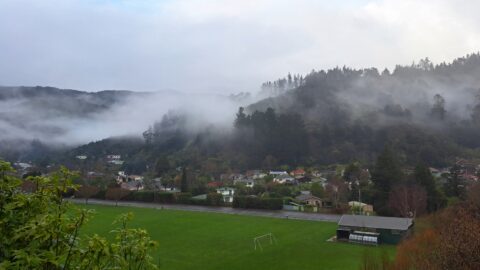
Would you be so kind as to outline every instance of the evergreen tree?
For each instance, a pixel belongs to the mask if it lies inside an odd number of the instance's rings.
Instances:
[[[392,149],[387,145],[379,156],[378,155],[377,161],[372,174],[372,181],[374,184],[375,195],[374,204],[375,211],[380,214],[388,215],[390,212],[388,208],[388,198],[393,186],[401,183],[403,179],[403,174],[401,170],[397,160]]]
[[[416,183],[424,188],[427,194],[427,211],[432,212],[438,210],[442,206],[441,197],[436,187],[435,180],[428,167],[425,164],[421,163],[415,167],[414,178]]]

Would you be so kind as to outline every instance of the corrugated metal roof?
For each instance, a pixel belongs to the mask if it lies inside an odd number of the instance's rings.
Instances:
[[[413,219],[409,218],[384,217],[378,216],[351,215],[350,215],[342,215],[342,216],[338,223],[339,226],[357,227],[368,228],[388,229],[401,230],[407,230],[413,223]]]

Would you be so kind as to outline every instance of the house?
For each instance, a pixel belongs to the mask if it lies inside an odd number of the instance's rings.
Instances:
[[[117,165],[123,165],[124,161],[120,160],[113,160],[109,162],[112,164]]]
[[[281,174],[279,175],[275,175],[273,179],[273,182],[281,184],[294,184],[296,182],[294,178],[287,174]]]
[[[144,177],[143,176],[135,175],[129,175],[128,178],[129,181],[143,181]]]
[[[349,201],[348,204],[350,208],[351,209],[358,212],[367,214],[368,215],[373,214],[373,206],[368,204],[356,201]]]
[[[251,178],[246,178],[242,179],[234,180],[234,185],[241,184],[247,186],[245,187],[253,188],[253,187],[255,184],[254,180]]]
[[[246,178],[246,176],[242,174],[238,173],[232,173],[229,177],[228,179],[232,181],[233,181]]]
[[[374,244],[374,245],[382,243],[391,244],[397,244],[412,233],[414,224],[413,218],[405,218],[358,215],[342,215],[339,221],[336,235],[338,241],[345,241],[366,244]]]
[[[223,186],[223,182],[218,181],[215,181],[207,183],[207,187],[214,188],[218,188]]]
[[[307,176],[303,176],[305,177],[300,177],[295,179],[300,183],[308,183],[312,181],[313,180],[309,177]]]
[[[294,169],[291,173],[290,171],[290,175],[296,178],[296,179],[305,177],[306,171],[300,168],[295,170]]]
[[[431,167],[429,167],[430,172],[435,178],[439,178],[440,177],[442,173],[441,170]]]
[[[269,175],[276,176],[283,175],[287,175],[289,174],[285,171],[271,171],[270,170]]]
[[[317,178],[322,176],[321,172],[317,170],[315,170],[311,172],[311,176]]]
[[[159,191],[174,193],[179,193],[180,191],[180,190],[173,186],[167,186],[169,185],[164,186],[162,185],[159,189]]]
[[[320,177],[315,177],[317,178],[312,178],[311,181],[313,183],[317,183],[321,184],[324,188],[326,187],[327,183],[328,180],[326,178]]]
[[[76,158],[80,160],[84,160],[88,158],[87,157],[86,155],[77,155]]]
[[[296,202],[297,201],[305,204],[314,206],[318,207],[322,207],[323,205],[322,200],[319,198],[310,194],[302,194],[295,197]]]
[[[235,189],[230,187],[222,187],[217,189],[217,193],[221,194],[223,197],[224,202],[229,203],[233,202],[233,198],[235,193]]]
[[[129,181],[127,182],[122,182],[120,185],[121,188],[123,189],[132,190],[130,191],[142,190],[144,189],[143,182],[139,181]]]
[[[251,171],[247,171],[246,174],[247,178],[251,178],[255,180],[259,179],[263,179],[263,178],[268,175],[260,170],[249,170]]]
[[[106,158],[107,162],[113,164],[117,165],[121,165],[125,162],[121,160],[121,155],[107,155]]]
[[[107,154],[106,159],[110,161],[113,160],[119,160],[121,159],[121,155],[116,155],[112,154],[114,155],[110,154],[112,155],[108,155]]]

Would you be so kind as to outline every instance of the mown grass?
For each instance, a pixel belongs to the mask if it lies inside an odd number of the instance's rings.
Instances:
[[[152,254],[162,269],[203,269],[246,269],[250,270],[261,269],[358,269],[360,263],[365,252],[379,253],[386,252],[392,257],[395,252],[395,246],[366,247],[359,245],[344,243],[326,242],[335,234],[336,224],[327,222],[304,221],[222,214],[152,209],[128,207],[98,206],[89,205],[86,207],[96,209],[96,214],[82,230],[83,234],[97,234],[111,237],[109,233],[116,226],[111,224],[115,218],[122,213],[134,212],[134,219],[129,226],[147,229],[151,237],[159,243],[159,247]],[[254,250],[253,237],[273,232],[278,244],[270,245],[265,240],[263,251]]]

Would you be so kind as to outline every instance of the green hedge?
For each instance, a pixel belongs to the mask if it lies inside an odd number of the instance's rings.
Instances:
[[[262,198],[247,196],[235,196],[233,200],[232,207],[235,208],[256,209],[260,209],[279,210],[283,208],[283,199],[281,198]]]
[[[214,206],[222,206],[224,205],[223,198],[222,194],[220,194],[216,192],[212,192],[212,193],[207,194],[207,197],[206,201],[207,205]]]
[[[160,192],[155,195],[155,202],[158,203],[174,203],[175,201],[174,195],[173,193],[165,192]]]
[[[179,193],[175,193],[174,198],[175,196],[175,201],[176,203],[185,204],[189,204],[191,201],[192,194],[190,193],[185,193],[181,192]]]

